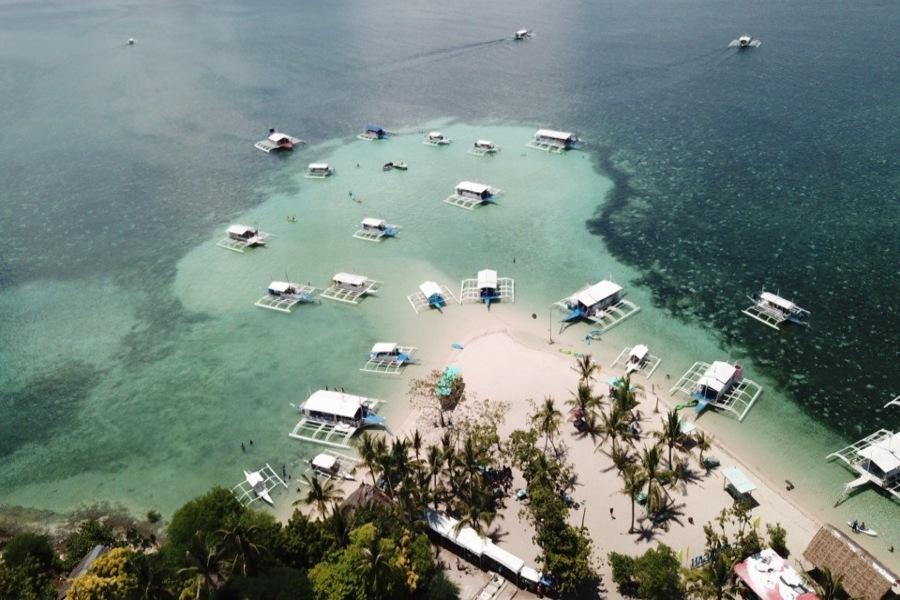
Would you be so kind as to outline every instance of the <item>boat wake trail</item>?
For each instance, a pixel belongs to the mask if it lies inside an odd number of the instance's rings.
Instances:
[[[376,73],[383,73],[406,67],[429,63],[455,57],[461,54],[488,47],[507,41],[507,38],[499,38],[491,40],[458,45],[431,50],[377,65],[371,68],[371,72]]]

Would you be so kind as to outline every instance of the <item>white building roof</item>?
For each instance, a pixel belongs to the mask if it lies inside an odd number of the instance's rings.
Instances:
[[[270,283],[270,284],[268,289],[274,292],[285,293],[292,287],[292,283],[281,281],[274,281]]]
[[[479,289],[489,288],[496,289],[498,279],[496,270],[485,269],[478,272],[477,277],[477,284]]]
[[[791,311],[797,308],[794,303],[774,294],[767,292],[762,292],[759,299],[772,304],[787,311]]]
[[[308,170],[312,171],[321,170],[328,170],[330,166],[326,163],[310,163],[308,166]]]
[[[419,286],[419,289],[426,298],[430,298],[435,295],[439,295],[443,297],[444,293],[443,291],[437,283],[433,281],[426,281]]]
[[[547,129],[539,129],[535,134],[535,138],[545,138],[556,139],[562,141],[567,141],[576,137],[574,133]]]
[[[480,139],[475,141],[475,147],[493,147],[494,145],[493,141]]]
[[[254,228],[244,225],[236,224],[230,226],[227,231],[230,234],[234,234],[243,236],[247,233],[252,233],[255,231]]]
[[[369,218],[364,218],[362,222],[362,226],[375,227],[382,227],[386,225],[385,219]]]
[[[371,352],[373,354],[386,354],[395,351],[398,346],[398,343],[390,343],[380,342],[382,343],[377,343],[372,347]]]
[[[332,470],[337,463],[337,459],[335,456],[328,454],[322,453],[315,456],[312,461],[313,466],[320,469],[328,471]]]
[[[588,307],[592,306],[622,291],[622,287],[608,280],[603,280],[576,294],[572,298],[572,299]]]
[[[699,387],[703,386],[713,390],[719,394],[728,385],[732,382],[737,370],[735,366],[722,361],[714,361],[708,368],[702,377],[698,380],[697,385]]]
[[[333,282],[357,286],[363,286],[368,280],[365,276],[342,272],[340,272],[335,274],[332,278]]]
[[[514,573],[518,574],[524,565],[525,561],[498,546],[488,539],[484,541],[483,550],[483,554],[493,559]]]
[[[480,195],[486,192],[489,192],[490,187],[484,184],[467,181],[463,181],[456,185],[456,189],[459,191],[465,191],[473,193]]]
[[[644,360],[649,352],[649,348],[645,345],[639,344],[632,348],[630,355],[630,357],[640,361]]]
[[[859,451],[859,455],[869,460],[874,463],[883,471],[887,474],[900,468],[900,432],[884,439],[877,443]]]
[[[364,398],[359,396],[332,391],[322,390],[318,390],[311,395],[301,406],[303,410],[318,412],[351,418],[355,416],[362,405]]]

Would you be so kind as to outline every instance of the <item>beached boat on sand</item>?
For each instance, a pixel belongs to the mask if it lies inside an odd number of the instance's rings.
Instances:
[[[515,302],[515,284],[514,279],[505,277],[498,277],[497,270],[485,269],[478,272],[476,278],[462,280],[459,299],[459,303],[475,303],[480,302],[486,304],[490,308],[491,303],[502,302]]]
[[[762,392],[762,387],[757,383],[744,377],[743,370],[740,365],[719,361],[708,363],[698,361],[694,363],[669,391],[673,394],[680,393],[688,396],[698,413],[710,407],[732,412],[742,421]]]
[[[601,334],[611,328],[640,311],[639,307],[628,300],[624,299],[625,292],[621,286],[609,280],[602,280],[597,283],[586,287],[567,298],[558,301],[556,305],[568,312],[562,320],[562,328],[581,320],[586,320],[599,326]]]
[[[368,427],[379,427],[386,428],[386,420],[377,414],[377,409],[384,401],[335,391],[319,390],[310,395],[298,408],[302,418],[288,435],[293,438],[334,447],[350,448],[349,440],[358,430]]]
[[[623,349],[614,361],[611,366],[625,366],[625,374],[642,373],[649,379],[653,374],[661,362],[660,358],[651,354],[648,347],[642,343],[637,345]]]

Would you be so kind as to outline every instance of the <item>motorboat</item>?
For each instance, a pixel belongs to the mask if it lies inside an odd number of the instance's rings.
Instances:
[[[514,36],[514,40],[519,41],[524,40],[532,36],[532,32],[527,29],[522,29],[515,32]]]
[[[749,48],[753,42],[753,38],[748,34],[744,34],[738,37],[738,46],[741,48]]]

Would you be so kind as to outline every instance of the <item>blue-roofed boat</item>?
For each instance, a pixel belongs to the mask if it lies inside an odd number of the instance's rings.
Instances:
[[[357,136],[360,139],[368,141],[384,139],[389,136],[389,132],[378,125],[368,124],[365,131]]]

